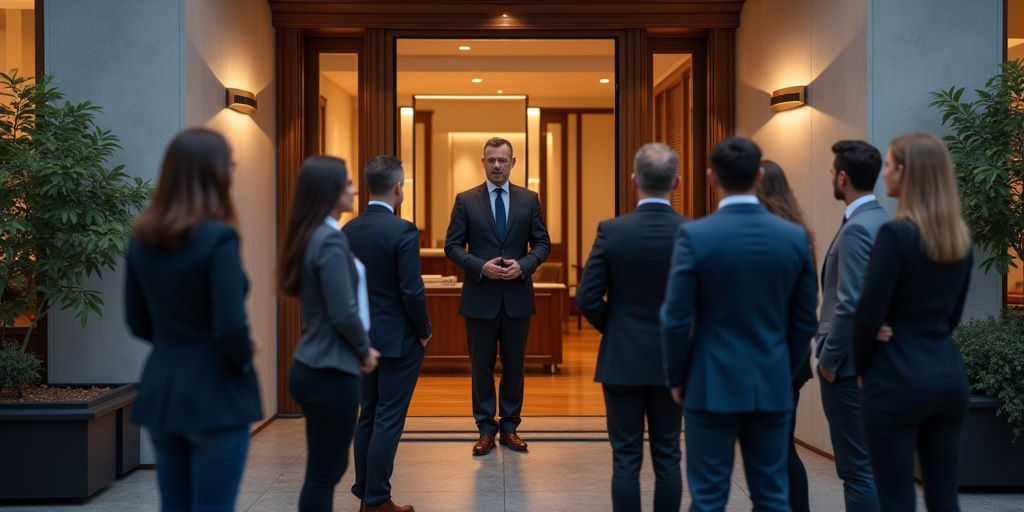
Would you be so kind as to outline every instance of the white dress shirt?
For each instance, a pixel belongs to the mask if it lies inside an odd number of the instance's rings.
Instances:
[[[724,208],[724,207],[737,204],[759,204],[758,198],[754,195],[748,194],[740,194],[726,197],[720,200],[718,204],[718,209]]]
[[[382,201],[375,200],[371,200],[367,202],[367,206],[372,205],[377,205],[382,206],[386,208],[393,213],[395,212],[395,208],[390,204]],[[492,208],[493,210],[493,203]]]
[[[510,196],[509,194],[510,190],[509,183],[507,180],[500,188],[487,179],[486,184],[488,192],[491,210],[492,218],[495,218],[495,205],[496,195],[493,191],[499,188],[504,189],[503,200],[505,212],[506,226],[509,218]]]
[[[637,203],[637,207],[650,203],[661,204],[671,207],[671,204],[669,200],[661,198],[646,198],[640,199]]]
[[[866,203],[872,201],[876,200],[876,196],[873,194],[868,194],[857,199],[850,203],[847,207],[845,213],[845,218],[849,219],[852,214],[857,208]]]
[[[352,255],[355,265],[358,278],[357,295],[357,305],[359,317],[364,329],[368,331],[370,327],[370,314],[368,298],[368,288],[366,278],[366,270],[364,265],[358,258]],[[324,222],[332,228],[340,232],[341,228],[337,220],[333,217],[328,215]]]

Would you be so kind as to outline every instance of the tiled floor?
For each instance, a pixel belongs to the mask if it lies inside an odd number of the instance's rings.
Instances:
[[[610,511],[610,449],[603,432],[603,418],[527,418],[521,432],[532,448],[527,455],[499,449],[484,457],[472,457],[469,450],[475,437],[466,419],[411,418],[397,458],[392,492],[398,503],[412,503],[419,512],[444,511]],[[276,420],[254,438],[237,510],[253,512],[278,512],[295,510],[306,458],[302,420]],[[84,502],[38,505],[9,505],[0,509],[21,512],[142,512],[159,510],[153,470],[138,470]],[[835,476],[831,461],[807,451],[801,452],[810,480],[812,509],[816,511],[842,511],[842,483]],[[961,506],[965,512],[1024,512],[1024,494],[961,494]],[[738,463],[733,475],[734,482],[727,511],[751,509],[741,468]],[[357,511],[359,503],[348,491],[354,477],[350,467],[336,491],[335,511]],[[645,510],[650,510],[653,491],[653,475],[648,465],[641,479]],[[690,502],[684,491],[684,510]]]

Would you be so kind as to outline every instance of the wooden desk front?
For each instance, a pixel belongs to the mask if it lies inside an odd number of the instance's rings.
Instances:
[[[464,319],[458,313],[461,290],[461,282],[454,285],[426,284],[426,298],[434,335],[426,354],[424,365],[430,367],[469,365],[468,349]],[[526,364],[558,365],[562,363],[562,322],[566,300],[566,287],[562,284],[534,283],[536,313],[531,320],[526,349]]]

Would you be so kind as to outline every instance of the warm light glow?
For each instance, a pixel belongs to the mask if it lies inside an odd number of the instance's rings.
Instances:
[[[806,100],[806,86],[793,86],[776,90],[771,93],[769,106],[777,112],[796,108],[804,105]]]
[[[527,115],[530,116],[539,116],[540,114],[540,108],[538,107],[528,107],[527,110]]]
[[[414,108],[410,107],[400,107],[400,114],[403,116],[413,116],[414,114]]]
[[[599,79],[600,84],[601,83],[604,84],[610,83],[610,79],[606,78],[603,78]]]
[[[502,94],[503,94],[503,89],[498,89],[497,92],[499,95]]]
[[[510,16],[506,13],[503,13],[502,16],[503,18],[507,18]]]
[[[473,78],[470,80],[474,83],[481,83],[483,80],[480,78]]]
[[[471,47],[467,45],[460,45],[459,47],[458,45],[458,50],[463,51],[467,51],[471,50]]]
[[[413,99],[420,100],[525,100],[527,95],[416,95]]]
[[[234,88],[226,88],[226,106],[231,109],[246,114],[251,114],[257,110],[257,100],[255,94],[246,90]]]

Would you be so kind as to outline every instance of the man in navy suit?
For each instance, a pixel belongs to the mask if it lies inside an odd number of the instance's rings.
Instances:
[[[792,379],[806,355],[817,323],[815,311],[817,298],[815,270],[805,229],[769,213],[757,200],[754,192],[763,175],[760,149],[749,139],[729,137],[717,144],[710,155],[709,183],[717,187],[722,197],[715,214],[681,225],[677,232],[667,288],[661,311],[663,349],[665,353],[667,382],[675,401],[685,405],[687,476],[693,498],[691,511],[721,511],[728,501],[736,440],[740,442],[746,476],[755,510],[789,511],[787,467],[789,424],[793,412]]]
[[[392,501],[390,481],[399,440],[427,346],[432,334],[428,315],[419,257],[419,232],[414,224],[394,215],[404,198],[404,174],[401,161],[391,156],[379,156],[370,160],[363,169],[370,200],[362,213],[343,227],[354,255],[365,264],[371,317],[369,334],[372,347],[381,352],[377,369],[364,377],[361,388],[360,413],[354,440],[354,462],[356,474],[352,492],[364,502],[361,510],[413,512],[413,506],[396,506]]]
[[[660,343],[658,309],[662,303],[676,229],[687,220],[672,209],[668,196],[678,185],[678,155],[667,144],[654,143],[643,146],[635,156],[632,180],[639,199],[634,212],[600,223],[575,298],[578,309],[602,335],[594,380],[603,384],[608,432],[613,451],[612,504],[616,512],[641,510],[639,477],[642,460],[645,418],[655,476],[654,512],[679,511],[682,493],[680,440],[682,411],[665,386],[662,371],[664,364]]]
[[[496,435],[500,435],[499,442],[516,451],[527,452],[527,443],[516,434],[523,402],[525,351],[531,316],[535,313],[532,274],[550,253],[550,244],[538,196],[535,192],[509,183],[509,175],[516,162],[509,140],[495,137],[485,142],[482,160],[486,183],[457,194],[444,244],[446,256],[465,271],[458,314],[464,316],[471,363],[473,415],[480,435],[473,448],[473,455],[485,455],[493,449]],[[499,396],[496,405],[493,377],[495,363],[499,350],[502,364]],[[494,416],[496,407],[500,419],[496,423]]]

